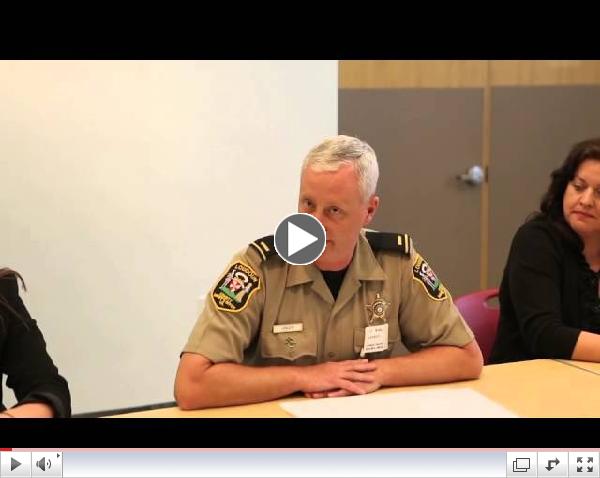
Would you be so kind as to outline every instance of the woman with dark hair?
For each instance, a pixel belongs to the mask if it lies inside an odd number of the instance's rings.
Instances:
[[[490,359],[490,364],[539,358],[556,358],[600,362],[600,289],[599,285],[600,267],[600,138],[583,141],[575,145],[560,168],[552,172],[550,185],[541,202],[540,210],[518,230],[513,240],[500,289],[500,320],[496,339]]]
[[[6,385],[14,391],[18,404],[7,410],[2,403],[2,390],[0,386],[0,418],[33,417],[67,417],[71,416],[70,395],[67,382],[60,374],[47,352],[45,342],[35,320],[31,318],[19,295],[18,279],[25,288],[22,277],[14,271],[0,267],[0,377],[7,375]]]

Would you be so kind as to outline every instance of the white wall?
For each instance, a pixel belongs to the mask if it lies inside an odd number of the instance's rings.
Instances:
[[[172,400],[173,381],[179,353],[195,321],[202,297],[235,252],[256,238],[272,233],[281,217],[295,210],[300,163],[309,148],[326,136],[337,133],[337,61],[0,61],[0,265],[20,270],[30,291],[21,295],[45,334],[51,355],[70,384],[74,413],[148,404]]]

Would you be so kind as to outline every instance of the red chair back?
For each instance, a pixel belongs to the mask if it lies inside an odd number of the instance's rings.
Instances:
[[[454,302],[467,323],[472,330],[483,354],[484,362],[487,364],[496,335],[499,317],[499,308],[490,306],[487,302],[498,296],[498,289],[488,289],[461,296],[453,301]]]

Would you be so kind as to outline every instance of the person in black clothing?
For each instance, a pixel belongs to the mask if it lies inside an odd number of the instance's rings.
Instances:
[[[70,417],[71,413],[70,395],[67,382],[59,373],[46,349],[46,344],[35,320],[31,318],[19,295],[18,278],[26,288],[20,275],[10,269],[0,268],[0,379],[5,373],[7,377],[7,386],[13,389],[18,402],[15,406],[7,410],[2,402],[2,391],[0,387],[0,418],[33,417]]]
[[[490,364],[541,358],[569,359],[600,362],[600,290],[599,286],[600,266],[600,138],[583,141],[575,145],[562,165],[552,173],[550,186],[542,200],[540,210],[518,230],[513,240],[500,289],[500,319],[495,343],[490,358]]]

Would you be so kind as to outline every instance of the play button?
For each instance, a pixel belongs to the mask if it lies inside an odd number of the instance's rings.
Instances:
[[[0,477],[12,477],[16,478],[25,477],[30,478],[32,475],[31,469],[32,459],[32,452],[10,452],[2,451],[0,454]]]
[[[298,227],[292,221],[287,222],[288,230],[288,255],[291,256],[301,250],[317,241],[318,241],[318,237],[313,235]]]
[[[282,259],[291,264],[296,265],[306,265],[311,263],[318,259],[324,251],[326,243],[326,234],[323,226],[316,218],[311,215],[303,213],[297,213],[289,216],[282,220],[278,226],[275,233],[275,248]]]

